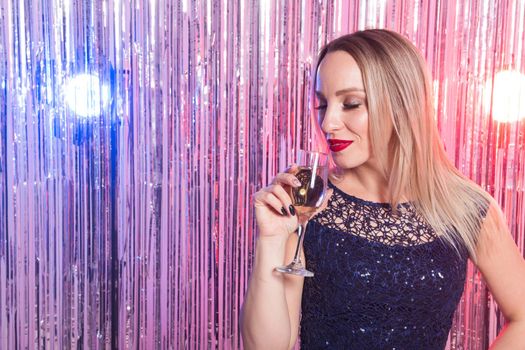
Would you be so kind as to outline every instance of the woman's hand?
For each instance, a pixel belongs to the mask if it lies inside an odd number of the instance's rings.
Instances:
[[[255,210],[256,220],[261,237],[277,236],[281,236],[286,239],[290,233],[294,232],[299,224],[288,191],[289,187],[296,187],[300,186],[300,182],[295,176],[290,173],[298,168],[294,163],[286,172],[280,173],[273,179],[270,185],[256,192],[253,197]]]
[[[297,178],[293,175],[296,171],[298,167],[294,164],[284,172],[279,174],[272,180],[271,184],[254,194],[254,201],[256,220],[261,237],[280,236],[286,238],[298,228],[298,220],[292,205],[292,200],[289,194],[290,187],[299,187],[301,184]],[[326,208],[328,201],[333,193],[333,189],[328,189],[322,204],[316,211],[313,216]]]

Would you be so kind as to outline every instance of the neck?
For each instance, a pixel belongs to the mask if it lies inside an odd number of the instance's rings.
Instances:
[[[343,187],[349,192],[361,198],[377,202],[390,202],[388,187],[388,181],[382,174],[378,167],[367,163],[355,168],[344,170],[341,186]]]

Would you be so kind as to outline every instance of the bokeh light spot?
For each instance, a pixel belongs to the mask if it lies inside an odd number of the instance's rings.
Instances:
[[[71,78],[65,87],[65,100],[68,107],[75,113],[81,116],[88,117],[100,115],[108,105],[110,100],[109,87],[106,85],[101,83],[97,75],[89,74],[80,74]]]
[[[490,110],[492,103],[492,111],[493,119],[502,122],[514,122],[525,117],[525,75],[517,71],[506,70],[496,73],[494,80],[487,81],[485,85],[485,96],[484,101],[486,109]]]

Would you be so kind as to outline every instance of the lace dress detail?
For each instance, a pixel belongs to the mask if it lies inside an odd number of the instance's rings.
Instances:
[[[445,347],[454,312],[463,292],[468,254],[463,250],[459,256],[455,250],[444,242],[415,210],[411,203],[402,203],[398,206],[400,215],[394,216],[389,204],[366,201],[347,194],[329,183],[334,192],[326,208],[309,222],[305,235],[304,248],[308,269],[315,273],[314,278],[305,278],[302,302],[301,331],[301,349],[441,349]]]

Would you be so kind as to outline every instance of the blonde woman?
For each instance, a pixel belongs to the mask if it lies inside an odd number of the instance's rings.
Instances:
[[[425,63],[417,49],[399,34],[384,30],[365,30],[341,37],[327,44],[320,53],[316,73],[316,89],[319,124],[328,142],[335,167],[331,175],[329,195],[323,206],[312,218],[305,233],[303,260],[316,277],[306,278],[275,272],[274,268],[291,260],[295,249],[297,220],[285,187],[294,185],[294,175],[279,173],[270,185],[254,194],[254,203],[259,234],[254,267],[241,318],[245,349],[290,349],[300,337],[301,349],[444,349],[453,317],[464,288],[467,259],[471,259],[481,271],[508,324],[492,346],[493,349],[525,349],[525,263],[511,236],[500,208],[490,195],[460,173],[447,158],[435,124],[430,82]]]

